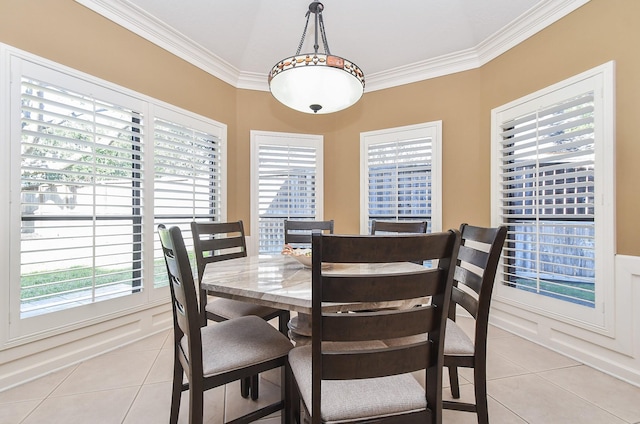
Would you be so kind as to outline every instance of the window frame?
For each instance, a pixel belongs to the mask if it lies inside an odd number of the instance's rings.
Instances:
[[[591,308],[521,290],[512,289],[500,283],[504,278],[503,267],[499,266],[493,298],[503,303],[573,325],[603,334],[610,334],[614,327],[614,300],[615,288],[612,282],[614,273],[615,243],[615,124],[614,116],[615,64],[611,61],[496,108],[492,110],[491,127],[492,140],[491,159],[491,189],[492,225],[500,225],[504,223],[501,213],[501,179],[500,126],[510,118],[536,110],[537,104],[552,104],[561,102],[571,97],[573,93],[593,90],[595,107],[594,115],[595,165],[594,177],[595,211],[594,219],[595,259],[595,306]]]
[[[431,216],[428,228],[429,233],[442,231],[442,120],[366,132],[360,133],[360,234],[369,234],[369,226],[368,199],[369,195],[368,184],[369,165],[368,160],[368,148],[372,145],[422,138],[431,138]]]
[[[158,245],[154,220],[154,159],[153,150],[154,140],[153,123],[154,117],[180,116],[187,122],[205,129],[220,139],[222,170],[222,184],[221,219],[226,219],[227,195],[226,182],[227,138],[227,125],[65,66],[0,43],[0,117],[2,137],[8,141],[0,146],[2,170],[0,174],[6,183],[0,186],[0,195],[11,200],[0,209],[0,221],[2,225],[0,246],[9,255],[3,255],[0,264],[5,271],[4,280],[10,282],[1,288],[2,306],[7,312],[8,318],[0,330],[0,344],[7,346],[17,345],[106,321],[132,313],[167,304],[169,297],[169,287],[154,288],[154,266],[143,266],[144,288],[121,297],[101,301],[27,318],[20,318],[20,308],[21,202],[20,190],[21,147],[21,78],[24,70],[31,68],[31,72],[42,72],[44,78],[39,79],[53,84],[60,80],[65,84],[57,84],[79,93],[99,93],[94,97],[120,104],[121,99],[127,99],[124,106],[133,107],[141,112],[147,121],[147,132],[142,142],[146,145],[142,155],[145,166],[142,172],[144,184],[141,190],[147,194],[142,214],[142,264],[153,264],[155,251]],[[30,72],[27,77],[36,77]]]

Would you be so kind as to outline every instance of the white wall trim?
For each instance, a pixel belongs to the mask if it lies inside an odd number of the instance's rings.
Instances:
[[[169,301],[163,304],[152,307],[131,314],[119,316],[109,320],[100,322],[50,337],[2,350],[2,360],[0,364],[0,392],[5,390],[90,359],[157,333],[171,329],[173,324],[171,305]]]
[[[502,302],[498,299],[494,299],[489,321],[494,325],[574,359],[634,385],[640,387],[640,310],[637,306],[640,302],[640,256],[615,255],[615,274],[607,281],[601,284],[613,284],[615,293],[615,321],[611,336],[599,334],[560,321],[554,320],[546,316]]]

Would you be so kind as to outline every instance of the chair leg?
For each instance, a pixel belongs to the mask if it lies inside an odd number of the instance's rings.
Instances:
[[[294,377],[288,364],[286,365],[286,385],[285,410],[282,412],[287,413],[290,424],[302,424],[301,421],[300,396],[298,391],[298,387]]]
[[[203,424],[203,388],[201,380],[200,382],[191,382],[189,389],[189,424]]]
[[[172,389],[172,394],[170,416],[170,424],[177,424],[178,420],[180,405],[182,389],[183,374],[183,370],[178,361],[174,367],[174,371]]]
[[[240,384],[241,382],[241,396],[244,398],[248,398],[250,393],[251,382],[250,377],[246,377],[241,379]]]
[[[448,366],[448,370],[450,385],[451,392],[454,399],[459,399],[460,397],[458,371],[457,367],[453,366]]]
[[[289,395],[290,379],[289,381],[288,363],[284,366],[280,367],[280,379],[281,383],[280,388],[281,398],[284,402],[283,408],[281,411],[281,424],[292,424],[291,418],[289,414],[291,407],[291,399]]]
[[[260,375],[256,374],[250,377],[250,381],[251,399],[253,400],[257,400],[259,396],[259,376]]]
[[[486,368],[481,366],[474,368],[474,385],[476,409],[478,420],[478,424],[489,424],[487,399],[486,380]]]

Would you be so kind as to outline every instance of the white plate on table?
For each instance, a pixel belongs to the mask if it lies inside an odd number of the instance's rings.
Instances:
[[[301,254],[303,255],[297,255],[293,254],[289,256],[296,260],[300,263],[306,268],[312,268],[312,257],[307,255]]]

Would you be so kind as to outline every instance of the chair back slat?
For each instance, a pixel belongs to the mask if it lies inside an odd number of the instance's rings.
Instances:
[[[499,241],[501,237],[501,233],[505,232],[507,230],[501,230],[500,227],[484,227],[474,226],[467,224],[462,224],[461,228],[465,233],[464,239],[468,240],[472,240],[476,242],[481,243],[488,245],[500,244]]]
[[[311,242],[311,232],[307,234],[288,233],[286,237],[285,244],[293,245],[306,244],[310,244]]]
[[[487,262],[488,262],[489,254],[476,248],[472,248],[466,245],[462,245],[458,256],[458,260],[462,262],[466,262],[482,269],[486,268]]]
[[[439,285],[442,281],[441,269],[428,269],[423,267],[411,274],[399,275],[372,275],[367,279],[357,276],[325,276],[323,282],[323,296],[325,301],[338,303],[343,302],[371,302],[394,301],[429,296],[439,289]]]
[[[200,247],[203,252],[207,252],[220,251],[228,249],[235,249],[234,254],[238,254],[246,256],[246,251],[245,246],[244,235],[241,236],[200,240]],[[223,260],[224,259],[220,259],[221,253],[217,253],[216,255],[209,256],[211,262]]]
[[[383,340],[427,333],[437,327],[439,323],[436,308],[430,305],[423,305],[409,308],[386,310],[380,313],[362,312],[355,314],[348,314],[340,313],[323,315],[323,340],[339,342],[348,341],[361,341],[381,339]]]
[[[299,245],[305,245],[310,248],[311,242],[311,236],[313,231],[320,231],[324,233],[333,234],[334,230],[334,221],[332,220],[319,221],[309,220],[290,220],[284,219],[284,244],[295,245],[294,247],[302,247]]]
[[[428,221],[380,221],[372,220],[371,225],[371,234],[374,235],[382,233],[426,233],[428,224]]]
[[[468,269],[457,266],[455,271],[454,282],[454,287],[458,284],[463,284],[468,287],[472,290],[477,294],[479,294],[482,287],[483,280],[483,276],[472,271]]]
[[[445,258],[450,246],[445,242],[449,237],[447,233],[437,233],[433,234],[415,234],[368,236],[360,236],[342,235],[338,238],[332,238],[324,240],[327,245],[322,261],[326,262],[357,263],[379,263],[412,262],[422,261],[424,257],[439,258]],[[430,237],[431,243],[424,243],[425,236]]]
[[[240,221],[218,222],[206,222],[196,223],[198,229],[200,234],[217,235],[222,234],[228,237],[232,235],[240,236],[244,236],[244,231],[241,219]]]
[[[460,306],[472,315],[473,318],[477,318],[478,308],[479,303],[478,298],[473,296],[469,293],[457,287],[455,285],[452,289],[452,302]]]
[[[330,380],[373,378],[407,373],[424,369],[426,364],[431,364],[435,361],[431,351],[431,344],[427,340],[400,348],[394,347],[389,347],[373,351],[361,352],[350,351],[338,354],[326,353],[323,357],[323,370],[322,375],[323,379]]]

